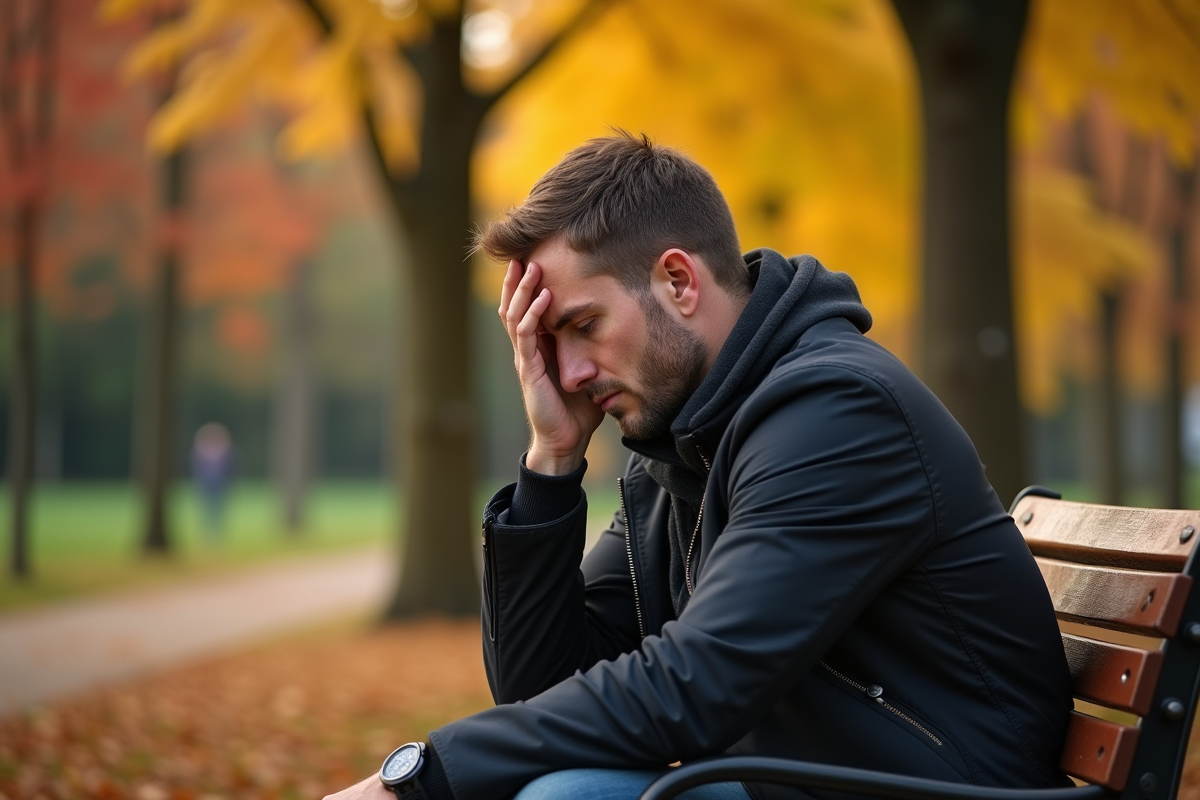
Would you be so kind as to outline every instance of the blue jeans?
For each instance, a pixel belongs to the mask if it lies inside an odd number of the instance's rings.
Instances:
[[[565,770],[544,775],[528,784],[515,796],[514,800],[637,800],[642,791],[663,773],[655,770],[624,770],[590,768]],[[709,784],[693,788],[679,795],[680,800],[749,800],[749,796],[742,785],[737,782]]]

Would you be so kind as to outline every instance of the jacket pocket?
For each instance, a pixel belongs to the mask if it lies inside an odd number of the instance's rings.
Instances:
[[[967,761],[957,746],[944,733],[916,711],[890,694],[883,685],[861,681],[844,670],[822,660],[818,664],[827,677],[852,694],[858,695],[863,702],[876,709],[928,746],[967,781],[971,781],[971,773]]]

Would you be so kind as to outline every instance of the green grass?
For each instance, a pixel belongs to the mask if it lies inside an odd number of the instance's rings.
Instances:
[[[171,493],[169,509],[174,549],[168,558],[147,558],[140,554],[142,519],[141,497],[132,483],[64,483],[37,486],[32,499],[30,547],[33,576],[27,581],[17,581],[8,576],[9,540],[9,499],[6,486],[0,483],[0,526],[4,568],[0,583],[0,612],[111,592],[125,588],[159,585],[246,568],[282,559],[307,557],[365,547],[390,547],[396,542],[401,506],[389,484],[381,482],[325,482],[315,486],[308,500],[306,526],[295,536],[284,528],[276,494],[267,483],[244,481],[235,485],[227,501],[224,527],[218,539],[207,536],[203,528],[198,499],[189,484],[178,484]],[[616,489],[589,492],[589,529],[594,537],[608,522],[617,505]],[[479,489],[477,507],[481,509],[496,485]]]
[[[379,545],[393,541],[399,504],[384,483],[322,483],[310,494],[306,526],[295,535],[285,530],[275,493],[264,483],[241,482],[234,487],[227,500],[223,529],[218,537],[205,536],[196,495],[185,483],[172,488],[169,505],[173,553],[167,558],[146,558],[139,553],[143,513],[137,487],[128,483],[71,483],[40,486],[34,492],[31,508],[30,556],[34,575],[27,581],[16,581],[7,575],[0,584],[0,611],[132,586],[162,583],[258,564],[269,560]],[[4,563],[7,568],[10,541],[8,537],[9,498],[5,487],[0,487],[0,517],[4,526]]]

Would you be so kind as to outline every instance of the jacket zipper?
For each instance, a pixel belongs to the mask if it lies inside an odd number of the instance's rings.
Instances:
[[[688,551],[685,558],[685,586],[690,597],[694,590],[694,586],[691,576],[691,564],[693,552],[702,521],[706,496],[706,489],[702,496],[696,524],[691,538],[689,544]],[[697,444],[696,450],[699,456],[704,464],[706,471],[711,471],[710,462]]]
[[[911,725],[939,746],[943,746],[943,742],[925,726],[903,711],[883,699],[883,688],[878,685],[865,686],[850,678],[822,660],[820,664],[825,670],[843,682],[857,690],[862,692],[893,714]]]
[[[482,532],[482,545],[484,557],[485,573],[488,579],[488,584],[487,588],[489,593],[495,592],[496,581],[495,576],[494,554],[488,554],[489,525],[485,522]],[[491,642],[495,643],[498,624],[498,614],[499,610],[496,602],[491,602],[490,623],[488,627],[488,635]]]
[[[632,542],[632,529],[626,508],[624,484],[623,479],[618,478],[617,482],[618,486],[620,509],[625,526],[625,540],[628,562],[630,571],[639,632],[642,639],[646,638],[646,633],[634,561]]]

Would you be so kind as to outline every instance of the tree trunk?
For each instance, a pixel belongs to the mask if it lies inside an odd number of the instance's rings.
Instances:
[[[1122,398],[1122,387],[1119,352],[1121,312],[1126,285],[1120,281],[1098,292],[1100,371],[1097,388],[1096,438],[1099,474],[1100,501],[1118,506],[1125,498]],[[1087,110],[1076,120],[1074,156],[1075,168],[1092,183],[1093,202],[1098,206],[1135,224],[1140,218],[1145,187],[1144,182],[1149,152],[1136,138],[1128,137],[1124,167],[1119,171],[1120,179],[1116,193],[1107,197],[1099,188],[1103,167],[1100,152],[1093,146],[1089,128],[1089,116]]]
[[[404,49],[423,89],[424,107],[421,115],[419,172],[410,179],[392,177],[372,109],[364,107],[364,120],[376,165],[410,247],[410,259],[401,271],[402,324],[406,333],[399,380],[400,434],[394,444],[406,505],[401,552],[402,569],[395,593],[385,612],[386,619],[425,613],[475,615],[479,605],[479,583],[471,540],[476,452],[476,420],[470,346],[470,284],[467,254],[470,241],[470,169],[475,140],[484,115],[494,102],[531,72],[566,37],[589,22],[607,3],[602,0],[587,0],[576,17],[501,87],[483,96],[471,93],[463,83],[461,56],[462,12],[435,17],[429,39]],[[333,34],[333,21],[317,0],[300,0],[326,35]]]
[[[412,236],[410,241],[413,263],[402,300],[405,349],[401,382],[402,401],[400,475],[406,512],[403,527],[406,532],[399,583],[385,615],[392,619],[423,613],[474,615],[479,612],[479,583],[473,550],[474,486],[476,451],[476,424],[469,345],[469,288],[465,264],[455,264],[447,255],[462,251],[465,228],[457,225],[462,216],[448,216]],[[430,206],[450,205],[451,199],[443,198]]]
[[[304,505],[312,477],[314,457],[316,391],[312,349],[314,319],[311,294],[311,263],[302,258],[295,266],[285,297],[282,345],[282,363],[275,402],[274,439],[275,474],[286,528],[292,534],[300,533],[304,524]]]
[[[16,0],[6,0],[0,20],[0,129],[5,137],[12,174],[19,185],[14,222],[15,227],[13,377],[10,416],[9,484],[11,493],[10,516],[10,572],[15,579],[30,579],[32,570],[29,552],[29,504],[34,476],[36,439],[36,360],[34,288],[37,258],[37,246],[49,175],[49,157],[54,115],[55,72],[54,68],[56,9],[54,0],[26,3],[23,16]]]
[[[460,43],[461,19],[437,21],[431,39],[411,56],[423,79],[426,100],[421,133],[421,171],[416,180],[391,186],[411,251],[401,282],[404,336],[401,379],[400,470],[406,512],[403,524],[405,534],[400,578],[384,617],[391,619],[426,613],[477,615],[480,606],[479,579],[475,558],[477,510],[474,505],[477,447],[477,428],[471,352],[470,263],[466,256],[470,235],[470,163],[483,106],[464,90],[461,79]]]
[[[186,150],[180,149],[165,159],[163,181],[164,213],[168,220],[160,261],[160,266],[151,300],[145,410],[142,422],[145,431],[141,439],[145,447],[143,466],[144,474],[145,514],[142,548],[146,554],[165,555],[173,549],[169,527],[168,494],[174,470],[174,441],[179,360],[179,318],[180,314],[179,277],[181,214],[184,204],[187,158]]]
[[[17,255],[14,273],[15,283],[13,378],[10,406],[9,464],[10,508],[10,573],[16,579],[29,579],[32,572],[29,556],[29,517],[28,508],[33,478],[36,416],[36,389],[34,317],[35,313],[33,287],[38,215],[35,201],[30,199],[21,203],[16,215]]]
[[[1186,474],[1183,447],[1183,412],[1186,389],[1184,371],[1184,325],[1188,294],[1187,266],[1188,252],[1188,226],[1195,190],[1194,169],[1188,172],[1176,172],[1177,196],[1177,214],[1169,236],[1168,267],[1170,275],[1168,305],[1170,309],[1166,348],[1166,379],[1164,389],[1164,424],[1163,428],[1164,470],[1164,506],[1171,508],[1186,508]]]
[[[1100,368],[1098,402],[1098,451],[1100,475],[1100,501],[1117,506],[1124,500],[1123,455],[1119,358],[1119,326],[1122,292],[1121,287],[1100,294],[1101,315],[1100,326]]]
[[[1027,16],[1027,0],[982,4],[967,0],[893,0],[912,47],[920,80],[924,124],[923,321],[920,368],[924,379],[971,436],[988,471],[989,480],[1005,503],[1026,483],[1025,452],[1015,359],[1009,213],[1009,109],[1013,71]]]

